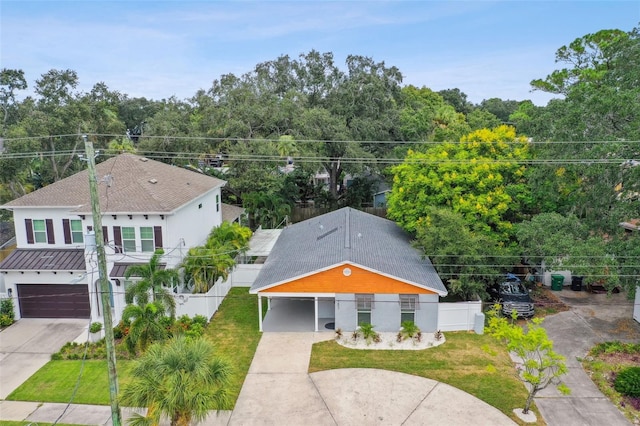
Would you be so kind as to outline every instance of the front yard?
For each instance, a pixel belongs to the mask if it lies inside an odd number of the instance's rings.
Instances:
[[[91,359],[84,362],[84,368],[81,360],[84,349],[84,344],[71,349],[72,360],[52,360],[7,397],[8,400],[56,402],[68,402],[71,398],[82,368],[82,377],[73,399],[73,403],[104,405],[109,405],[109,388],[106,361],[98,359]],[[248,294],[248,288],[232,288],[206,329],[205,336],[216,344],[216,350],[220,356],[228,360],[233,367],[234,373],[229,391],[234,406],[247,373],[260,338],[258,329],[257,304],[256,296]],[[130,379],[131,360],[118,358],[117,365],[119,386],[123,387]],[[117,351],[123,355],[127,352],[122,348]],[[98,343],[94,348],[94,354],[96,346],[101,351]]]
[[[344,347],[333,340],[314,344],[311,356],[309,372],[341,368],[376,368],[412,374],[446,383],[469,393],[497,408],[518,423],[522,424],[512,412],[514,408],[523,407],[527,394],[524,384],[517,378],[513,364],[504,347],[489,335],[479,335],[469,332],[447,332],[446,343],[440,346],[418,351],[382,350],[361,350]],[[539,425],[545,424],[534,406]]]

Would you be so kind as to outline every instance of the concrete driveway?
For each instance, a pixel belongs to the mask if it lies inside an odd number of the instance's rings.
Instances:
[[[571,389],[571,395],[563,396],[555,388],[550,387],[540,392],[535,400],[536,404],[548,425],[602,425],[613,426],[630,424],[618,409],[598,389],[584,371],[578,359],[584,357],[592,346],[598,343],[617,340],[625,342],[640,342],[640,325],[632,319],[632,301],[627,300],[623,294],[615,294],[610,297],[604,294],[593,294],[585,292],[575,292],[565,289],[555,294],[572,309],[547,317],[543,324],[554,344],[555,350],[566,357],[569,372],[563,379]]]
[[[87,329],[90,320],[80,319],[26,319],[21,319],[11,326],[0,332],[0,399],[4,399],[14,390],[50,360],[51,354],[57,352],[66,342],[73,341]]]
[[[333,333],[294,332],[272,333],[266,332],[262,336],[238,399],[227,425],[422,425],[426,424],[441,425],[485,424],[489,425],[515,425],[513,421],[497,409],[467,393],[448,385],[432,380],[407,374],[374,369],[340,369],[308,373],[312,343],[319,341],[333,339]]]

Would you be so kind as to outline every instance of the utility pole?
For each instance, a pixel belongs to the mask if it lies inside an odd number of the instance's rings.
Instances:
[[[108,370],[112,423],[113,426],[119,426],[122,424],[118,399],[118,387],[116,365],[116,360],[112,318],[110,300],[110,290],[107,277],[106,259],[105,255],[100,206],[98,192],[95,165],[95,155],[92,142],[88,140],[87,136],[83,135],[85,146],[85,151],[87,158],[92,212],[98,262],[98,270],[101,298],[103,309],[103,313]]]

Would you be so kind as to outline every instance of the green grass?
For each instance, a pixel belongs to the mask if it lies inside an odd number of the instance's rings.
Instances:
[[[248,294],[248,288],[232,288],[207,327],[204,336],[214,342],[218,355],[230,362],[234,369],[234,373],[229,391],[234,406],[254,355],[261,335],[258,328],[257,296]],[[8,400],[51,402],[69,402],[82,366],[82,360],[56,360],[48,363],[8,396]],[[109,387],[106,360],[86,360],[79,388],[72,403],[86,404],[109,405]],[[119,386],[123,388],[130,380],[130,373],[133,361],[118,359],[117,364]]]
[[[82,361],[74,360],[72,361],[50,361],[7,397],[8,400],[37,401],[66,403],[70,401],[82,366]],[[86,360],[84,366],[78,389],[73,398],[73,403],[86,404],[109,405],[109,386],[106,361],[100,360]],[[117,365],[119,385],[123,386],[129,381],[130,361],[118,361]]]
[[[375,368],[411,374],[443,382],[465,391],[492,405],[517,422],[521,423],[512,412],[513,408],[523,407],[527,396],[526,390],[522,382],[518,379],[512,362],[503,346],[490,336],[464,332],[447,332],[445,344],[436,347],[418,351],[376,350],[362,350],[343,347],[334,341],[321,342],[314,344],[311,356],[309,372],[341,368]],[[538,419],[538,425],[545,424],[534,406]]]

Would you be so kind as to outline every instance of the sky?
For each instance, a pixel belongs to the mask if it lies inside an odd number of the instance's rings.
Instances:
[[[555,51],[575,39],[603,29],[631,30],[640,25],[640,1],[400,1],[178,1],[96,1],[90,0],[58,1],[0,0],[0,68],[22,69],[31,88],[42,74],[52,69],[70,69],[78,72],[79,90],[87,93],[98,81],[130,97],[144,97],[157,100],[174,96],[181,100],[190,98],[200,89],[208,90],[221,75],[232,73],[239,76],[252,70],[256,64],[286,55],[295,58],[314,49],[323,52],[332,52],[339,68],[346,70],[345,59],[350,54],[366,56],[400,69],[404,83],[437,90],[459,88],[474,104],[493,97],[515,100],[531,99],[536,105],[544,105],[554,96],[540,91],[531,92],[530,80],[543,78],[563,65],[555,63]]]

